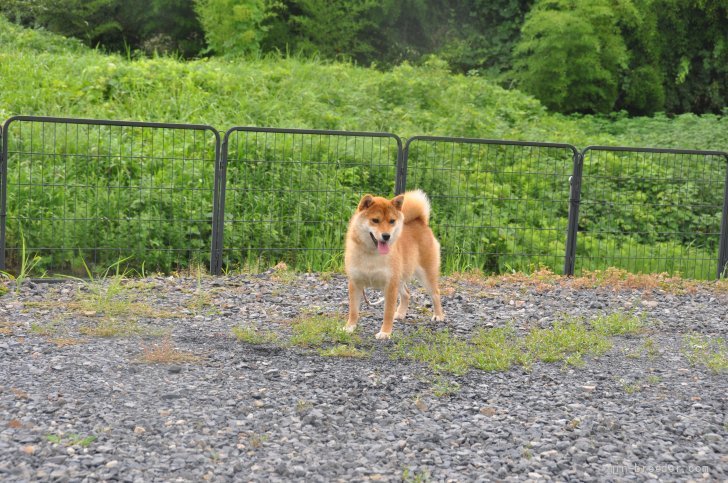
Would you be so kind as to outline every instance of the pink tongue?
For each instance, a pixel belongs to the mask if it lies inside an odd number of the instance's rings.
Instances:
[[[379,240],[377,246],[379,254],[388,254],[390,248],[388,244],[384,242],[380,241]]]

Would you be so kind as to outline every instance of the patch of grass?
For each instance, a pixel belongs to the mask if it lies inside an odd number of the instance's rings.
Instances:
[[[684,337],[683,352],[692,365],[701,365],[706,367],[716,373],[728,371],[728,345],[724,339],[719,337],[713,337],[697,334],[691,334]]]
[[[521,345],[517,338],[515,331],[511,326],[505,328],[483,329],[479,329],[472,338],[471,342],[475,347],[472,357],[472,366],[478,369],[489,371],[500,371],[507,370],[514,364],[520,364],[526,366],[530,365],[530,356],[522,350]]]
[[[298,273],[294,270],[289,268],[286,263],[280,262],[273,267],[273,274],[271,275],[271,279],[277,282],[284,284],[292,284],[298,277]]]
[[[642,390],[642,386],[637,381],[630,383],[624,380],[620,379],[619,382],[622,387],[623,390],[628,394],[633,394]]]
[[[77,434],[62,435],[54,434],[49,434],[45,437],[47,441],[54,444],[62,444],[66,446],[75,446],[77,445],[86,448],[90,446],[98,437],[92,435],[86,436],[81,436]]]
[[[568,319],[563,321],[556,322],[551,329],[534,329],[527,335],[524,343],[527,350],[535,359],[545,362],[556,362],[563,361],[567,363],[579,363],[582,356],[586,355],[599,356],[611,348],[611,341],[602,334],[589,330],[582,319]]]
[[[297,414],[302,414],[307,412],[313,408],[313,404],[310,402],[301,399],[297,401],[296,405],[295,410]]]
[[[198,362],[201,358],[191,353],[178,349],[172,343],[168,336],[160,343],[144,347],[142,355],[139,358],[139,362],[155,364],[182,363],[191,363]]]
[[[326,357],[360,358],[364,358],[369,357],[369,353],[363,350],[359,349],[352,345],[340,344],[329,348],[319,350],[319,354]]]
[[[429,471],[425,470],[418,472],[411,472],[409,468],[405,468],[402,473],[402,481],[405,483],[425,483],[430,481],[430,476]]]
[[[212,307],[212,298],[210,294],[199,290],[195,290],[191,297],[185,302],[185,306],[191,310],[196,314],[202,313],[206,308]]]
[[[659,356],[659,349],[654,339],[649,337],[644,340],[642,346],[650,360]]]
[[[238,341],[253,345],[274,344],[278,339],[278,335],[271,331],[263,331],[256,328],[237,326],[232,329],[233,334]]]
[[[437,397],[441,397],[450,396],[459,392],[460,390],[460,384],[456,382],[441,376],[438,376],[433,382],[432,390],[433,394]]]
[[[29,331],[32,334],[40,336],[49,337],[57,335],[61,332],[62,328],[60,322],[56,321],[52,321],[44,324],[35,322],[31,323]]]
[[[355,345],[361,342],[359,336],[353,333],[349,333],[343,330],[343,323],[337,319],[333,317],[322,315],[310,315],[312,316],[301,317],[293,321],[292,330],[293,334],[289,342],[295,346],[307,348],[332,344],[337,345],[343,344],[349,346]]]
[[[464,374],[471,368],[493,371],[497,370],[502,371],[510,369],[514,365],[529,367],[534,361],[551,362],[563,362],[568,365],[580,366],[584,364],[583,356],[600,356],[612,347],[611,340],[605,335],[589,328],[583,319],[575,318],[561,321],[554,324],[553,328],[531,330],[524,338],[519,338],[512,327],[479,330],[469,341],[457,338],[445,330],[435,332],[421,327],[408,336],[396,336],[391,357],[409,359],[429,364],[433,370],[457,374]]]
[[[265,442],[269,440],[269,436],[264,434],[252,434],[249,438],[249,443],[252,449],[258,449],[262,447]]]
[[[591,322],[592,328],[597,332],[606,336],[619,336],[639,334],[644,331],[646,324],[643,317],[640,315],[620,311],[607,314],[601,315]]]
[[[673,293],[693,293],[700,284],[696,280],[685,279],[678,273],[671,275],[667,273],[631,273],[626,270],[619,268],[610,267],[603,270],[585,271],[571,281],[571,286],[578,289],[585,288],[610,288],[614,290],[638,290],[647,291],[658,289]]]
[[[647,384],[655,385],[660,383],[662,379],[658,376],[653,374],[647,376],[646,381],[649,383]]]
[[[19,234],[21,242],[20,257],[20,265],[15,276],[5,271],[0,271],[0,275],[10,280],[14,280],[16,293],[18,292],[24,282],[38,266],[42,259],[39,255],[35,254],[32,256],[27,253],[26,240],[21,226],[19,229]]]
[[[468,343],[452,335],[447,329],[440,331],[433,331],[420,327],[412,335],[395,337],[394,357],[405,358],[427,363],[436,371],[443,371],[456,374],[465,374],[471,366],[472,352]]]
[[[82,261],[89,280],[80,279],[76,277],[67,277],[82,282],[86,289],[86,293],[80,292],[77,301],[68,304],[68,308],[78,311],[87,316],[99,315],[111,318],[117,317],[129,319],[134,318],[171,318],[178,315],[172,312],[158,310],[145,303],[137,302],[131,299],[132,292],[127,285],[127,272],[121,270],[120,266],[130,258],[126,257],[118,260],[104,270],[101,276],[95,277],[89,267]],[[115,274],[110,275],[113,269]]]

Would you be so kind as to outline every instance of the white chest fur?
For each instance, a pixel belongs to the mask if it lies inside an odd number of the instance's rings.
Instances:
[[[348,261],[347,268],[347,272],[350,278],[358,285],[366,287],[372,287],[381,290],[385,288],[391,276],[391,269],[389,266],[388,256],[378,255],[365,255],[354,258]]]

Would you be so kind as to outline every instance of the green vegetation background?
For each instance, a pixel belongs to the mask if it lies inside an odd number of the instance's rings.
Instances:
[[[0,18],[0,120],[17,114],[209,124],[222,131],[238,125],[354,130],[387,131],[405,138],[416,135],[437,135],[570,143],[582,148],[594,144],[671,147],[724,150],[728,144],[728,121],[722,116],[685,114],[673,117],[629,118],[621,113],[608,116],[564,115],[551,113],[537,100],[516,90],[507,90],[484,77],[452,74],[445,62],[434,57],[418,66],[405,63],[386,71],[299,57],[219,58],[183,61],[168,57],[137,58],[105,53],[85,47],[81,42],[21,28]],[[210,198],[171,198],[165,201],[151,198],[135,204],[119,197],[111,211],[135,206],[129,217],[203,219],[212,211]],[[680,240],[680,246],[661,247],[658,235],[651,238],[596,244],[583,248],[592,253],[609,250],[627,257],[637,254],[646,259],[655,258],[655,248],[664,260],[681,254],[694,241]],[[200,228],[176,237],[147,222],[139,255],[147,248],[191,243],[202,261],[209,247],[209,229]],[[76,225],[71,233],[45,231],[38,226],[22,226],[29,247],[45,246],[66,236],[76,246],[89,247],[97,235]],[[358,185],[352,182],[347,195],[321,217],[342,225],[361,190],[385,191],[371,172],[358,172]],[[300,268],[321,268],[340,245],[340,230],[328,233],[326,241],[306,240],[307,247],[327,248],[326,256],[303,261]],[[478,260],[453,259],[448,269],[481,268],[495,271],[521,267],[510,261],[485,264]],[[714,273],[714,243],[700,242],[698,258],[706,260],[706,271],[695,275],[706,277]],[[147,259],[147,269],[177,269],[180,253]],[[665,220],[648,213],[625,214],[628,224],[654,223],[656,234]],[[695,213],[695,218],[709,216],[707,224],[713,232],[720,214],[714,198],[722,198],[722,193],[710,193],[710,213]],[[47,266],[81,266],[82,252],[74,252],[48,262]],[[179,180],[177,186],[210,188],[211,175],[209,171],[192,180]],[[668,196],[670,200],[692,200],[693,192],[641,192],[643,197]],[[8,226],[9,247],[20,247],[20,225]],[[511,179],[513,194],[523,195],[525,189],[536,189],[535,200],[551,186],[519,187]],[[137,234],[140,225],[108,227],[112,232]],[[9,218],[21,222],[22,206],[14,206],[10,197]],[[228,254],[230,265],[246,263],[247,253]],[[288,241],[290,234],[283,230],[275,234],[278,244]],[[261,170],[261,179],[269,180],[281,175]],[[147,177],[155,180],[164,173],[159,166]],[[283,203],[268,212],[286,212],[288,204]],[[693,227],[692,213],[680,226]],[[143,174],[121,169],[129,179]],[[711,175],[722,179],[725,171],[718,168]],[[113,252],[105,264],[126,253]],[[52,199],[42,210],[53,214]],[[655,269],[646,265],[632,267],[635,271]],[[320,178],[322,172],[310,172],[310,179]],[[52,191],[50,198],[62,198],[60,191]],[[559,246],[547,248],[548,253],[558,253]],[[560,264],[552,260],[549,265],[559,271]],[[10,183],[20,183],[22,176],[11,178]],[[507,213],[501,218],[504,224],[510,219]],[[125,240],[115,247],[129,246]],[[605,163],[619,163],[610,157]],[[91,207],[97,213],[106,208]],[[546,220],[556,214],[547,211]],[[28,172],[39,168],[28,165]]]

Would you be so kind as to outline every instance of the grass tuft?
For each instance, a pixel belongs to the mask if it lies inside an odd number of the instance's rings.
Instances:
[[[552,329],[534,329],[527,336],[524,343],[527,351],[535,359],[545,362],[558,362],[563,361],[569,364],[580,365],[582,356],[586,355],[599,356],[611,348],[611,342],[605,335],[589,330],[582,319],[569,319],[555,323]]]
[[[684,341],[683,352],[692,365],[701,365],[706,367],[712,371],[718,373],[728,371],[728,345],[724,339],[719,337],[713,337],[697,334],[686,335]]]
[[[238,341],[253,345],[273,344],[278,340],[278,336],[274,332],[268,331],[263,331],[256,328],[237,326],[232,329],[233,334]]]
[[[166,337],[161,343],[150,346],[144,346],[142,355],[139,358],[139,362],[145,363],[156,364],[183,363],[191,363],[198,362],[201,358],[191,353],[178,349],[172,343],[169,337]]]
[[[641,333],[644,331],[646,324],[642,316],[632,313],[618,311],[611,313],[598,316],[591,324],[592,328],[597,332],[606,336],[616,336],[633,335]]]
[[[472,363],[473,367],[481,370],[492,371],[501,371],[508,370],[513,364],[520,364],[526,366],[530,365],[530,356],[522,350],[521,345],[517,338],[515,331],[511,326],[505,328],[483,329],[479,329],[470,341],[475,347]]]
[[[293,334],[290,340],[291,345],[305,348],[318,347],[329,344],[355,345],[361,342],[358,335],[344,331],[342,322],[335,318],[328,316],[314,315],[297,318],[293,323]]]
[[[363,350],[359,349],[352,345],[346,344],[341,344],[328,348],[319,350],[319,354],[326,357],[360,358],[364,358],[369,357],[369,353]]]

